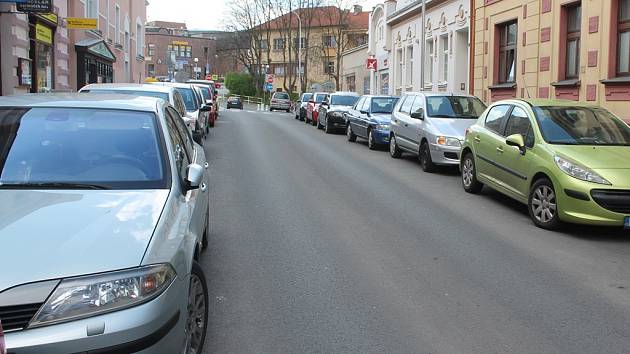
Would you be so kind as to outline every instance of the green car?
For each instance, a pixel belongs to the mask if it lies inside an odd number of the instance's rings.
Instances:
[[[532,220],[537,226],[548,229],[557,228],[563,222],[583,224],[630,227],[630,127],[621,120],[603,108],[571,101],[529,99],[500,101],[491,105],[467,131],[461,154],[462,185],[468,193],[478,193],[486,185],[527,205]]]

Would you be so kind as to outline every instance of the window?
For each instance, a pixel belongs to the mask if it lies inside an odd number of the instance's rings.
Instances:
[[[346,77],[346,89],[353,92],[356,91],[356,79],[355,75],[351,75]]]
[[[617,72],[618,76],[630,76],[630,0],[619,0],[618,34],[617,65]]]
[[[365,97],[361,97],[356,103],[353,109],[356,110],[360,110],[366,99],[369,99]]]
[[[179,177],[179,180],[182,186],[185,184],[186,171],[187,167],[190,163],[190,157],[186,150],[183,138],[176,124],[176,120],[181,120],[173,110],[167,108],[166,116],[167,130],[170,140],[171,147],[174,154],[174,158]]]
[[[324,73],[328,74],[332,74],[331,75],[335,73],[335,63],[332,61],[328,61],[324,63]]]
[[[149,64],[147,65],[148,75],[150,77],[155,77],[155,64]]]
[[[121,19],[121,13],[120,6],[116,4],[115,11],[115,43],[120,45],[121,41],[120,37]]]
[[[428,86],[432,85],[433,79],[433,65],[434,41],[431,39],[426,41],[425,52],[426,50],[425,57],[425,81],[424,86]]]
[[[285,47],[285,40],[282,38],[275,38],[273,41],[273,49],[276,50],[283,50]]]
[[[442,66],[441,71],[442,74],[441,79],[442,82],[447,82],[448,80],[448,66],[449,50],[449,46],[448,35],[445,35],[440,37],[441,47],[441,62]]]
[[[410,111],[414,101],[416,97],[414,96],[406,96],[404,99],[404,100],[400,107],[399,112],[407,114],[410,114]]]
[[[85,5],[85,14],[87,18],[94,18],[98,19],[99,9],[99,7],[98,0],[86,0]]]
[[[112,38],[110,36],[110,0],[106,0],[106,10],[105,14],[106,22],[106,38],[108,39]]]
[[[403,51],[402,49],[398,49],[396,53],[396,59],[398,62],[398,66],[396,72],[396,80],[395,84],[397,88],[397,90],[399,90],[398,94],[400,94],[400,88],[401,90],[403,76],[402,75],[404,67],[403,55]]]
[[[142,25],[139,21],[136,24],[136,56],[140,57],[144,56],[143,43],[143,38],[144,38]]]
[[[363,112],[369,112],[370,106],[370,99],[368,98],[366,98],[362,103],[360,107],[360,111]]]
[[[504,105],[500,105],[492,108],[488,113],[485,119],[485,127],[490,130],[500,135],[501,135],[501,129],[505,120],[507,114],[512,106]]]
[[[418,98],[415,99],[410,108],[410,113],[420,112],[419,111],[422,107],[422,99],[418,97]]]
[[[284,66],[275,66],[274,69],[274,75],[280,76],[284,76],[285,72],[285,70]]]
[[[431,96],[426,98],[427,114],[429,117],[444,118],[453,118],[476,119],[485,111],[486,107],[478,98],[465,96]]]
[[[515,107],[512,111],[511,115],[508,119],[505,130],[505,137],[515,134],[519,134],[524,138],[526,147],[533,147],[534,143],[534,137],[533,132],[531,128],[531,124],[527,114],[524,110],[519,107]]]
[[[579,77],[579,68],[580,62],[579,58],[581,29],[581,4],[576,5],[565,8],[567,17],[566,28],[566,72],[565,77],[568,79],[574,79]]]
[[[413,64],[414,60],[413,51],[413,46],[409,46],[408,48],[407,46],[406,57],[407,57],[406,62],[407,60],[406,67],[406,85],[408,86],[412,86],[413,82]]]
[[[363,82],[363,93],[366,94],[370,94],[370,78],[369,76],[365,76]]]
[[[514,21],[499,26],[499,70],[498,83],[511,83],[515,82],[517,45],[517,23]]]
[[[300,43],[300,38],[294,38],[293,41],[293,47],[297,49],[299,44],[303,50],[304,49],[306,48],[306,38],[304,37],[302,37]]]
[[[330,35],[327,35],[323,36],[323,46],[326,48],[335,48],[337,45],[335,37]]]
[[[259,48],[262,49],[268,49],[268,41],[266,40],[260,40],[259,43]]]
[[[153,44],[148,44],[148,56],[152,56],[155,55],[155,45]]]
[[[185,55],[187,58],[191,58],[192,56],[192,46],[186,46],[186,51]]]

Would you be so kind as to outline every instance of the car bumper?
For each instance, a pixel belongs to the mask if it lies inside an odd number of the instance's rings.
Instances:
[[[330,124],[332,128],[346,128],[347,124],[347,123],[343,116],[333,115],[328,115],[326,120],[326,124]]]
[[[390,136],[390,131],[388,130],[383,130],[376,129],[372,130],[373,137],[376,144],[382,145],[389,144]]]
[[[9,333],[5,333],[8,354],[23,354],[90,353],[108,354],[128,352],[136,352],[145,354],[172,353],[181,353],[185,344],[186,304],[182,299],[187,299],[188,280],[183,281],[177,278],[166,291],[156,298],[144,304],[127,309],[79,320]],[[87,333],[96,329],[95,333]]]
[[[562,221],[581,224],[608,226],[624,226],[625,217],[630,216],[630,186],[623,186],[625,187],[601,185],[582,181],[566,175],[557,176],[557,181],[554,181],[559,209],[559,216]],[[625,197],[616,196],[612,198],[626,205],[624,207],[604,207],[602,195],[608,194],[613,191],[621,192],[625,193]],[[603,191],[598,194],[597,191]]]
[[[431,144],[430,148],[432,161],[434,164],[459,166],[460,160],[461,146],[447,146],[436,144]]]
[[[286,110],[291,108],[291,104],[284,104],[274,103],[270,105],[270,109]]]

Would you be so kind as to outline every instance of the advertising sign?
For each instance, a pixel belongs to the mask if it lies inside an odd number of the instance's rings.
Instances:
[[[53,34],[52,29],[38,23],[35,26],[35,39],[48,44],[52,44]]]
[[[18,58],[18,81],[20,86],[32,86],[31,61],[28,59],[22,58]]]
[[[23,12],[47,13],[52,13],[52,0],[28,0],[24,2],[16,2],[17,8],[18,11]]]
[[[93,30],[97,29],[97,19],[95,18],[76,18],[68,17],[70,18],[66,18],[67,26],[68,29],[76,29]]]

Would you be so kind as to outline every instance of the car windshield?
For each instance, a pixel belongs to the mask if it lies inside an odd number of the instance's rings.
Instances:
[[[274,94],[273,98],[276,99],[289,99],[289,95],[286,93],[277,93],[275,94]]]
[[[574,145],[613,145],[630,146],[630,127],[604,109],[597,108],[575,107],[536,107],[534,110],[539,127],[545,141],[551,144]]]
[[[208,88],[206,87],[200,87],[200,90],[204,99],[205,100],[207,101],[212,99],[210,95],[210,92]]]
[[[331,105],[349,106],[353,106],[355,104],[359,97],[358,96],[342,95],[334,95],[332,96],[331,97]]]
[[[325,94],[316,94],[314,99],[315,103],[319,103],[323,102],[323,101],[326,96]]]
[[[314,95],[311,93],[306,93],[302,95],[301,103],[302,102],[308,102],[308,100]]]
[[[112,94],[122,94],[139,96],[144,97],[149,97],[160,98],[168,102],[169,102],[169,94],[165,92],[155,92],[140,90],[132,90],[110,89],[91,89],[87,90],[82,90],[81,93],[87,93]]]
[[[155,115],[151,113],[103,109],[46,108],[0,108],[0,189],[14,188],[141,189],[167,188],[165,181],[166,174],[157,132]]]
[[[485,111],[486,107],[480,100],[474,97],[458,96],[430,96],[426,98],[427,116],[435,118],[457,118],[476,119]]]
[[[377,97],[372,99],[371,108],[371,113],[392,113],[394,107],[398,100],[398,98],[392,97]]]
[[[186,110],[190,112],[191,111],[195,111],[198,109],[197,105],[197,101],[195,97],[195,94],[191,88],[176,88],[177,90],[181,94],[185,104]]]

